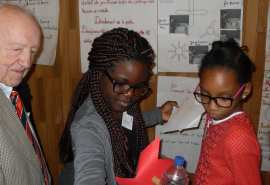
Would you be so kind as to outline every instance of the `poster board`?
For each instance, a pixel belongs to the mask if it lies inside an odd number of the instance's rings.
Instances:
[[[160,136],[162,141],[161,147],[160,154],[167,157],[174,159],[174,157],[179,155],[184,157],[186,162],[186,167],[187,172],[191,173],[195,173],[195,172],[199,158],[204,127],[206,117],[203,117],[200,125],[196,128],[180,132],[179,131],[175,132],[165,133],[164,128],[167,123],[163,125],[156,125],[155,136],[156,138]],[[199,78],[184,77],[180,77],[158,76],[158,87],[157,102],[157,106],[162,106],[162,104],[169,100],[173,100],[178,102],[178,105],[188,95],[192,93],[199,82]],[[179,124],[181,124],[181,120],[179,120]]]
[[[243,0],[226,1],[228,0],[206,0],[202,1],[198,0],[116,0],[109,1],[99,0],[79,0],[80,39],[81,51],[81,70],[83,74],[88,68],[89,61],[87,59],[94,38],[99,36],[106,31],[110,30],[117,27],[124,27],[138,32],[149,41],[156,55],[155,62],[153,69],[154,74],[161,72],[196,72],[203,56],[210,50],[212,42],[218,40],[225,40],[232,36],[240,45],[242,37]],[[225,17],[221,16],[226,13]]]
[[[230,1],[224,0],[205,0],[201,1],[197,0],[180,0],[176,1],[170,0],[163,0],[158,2],[158,71],[163,72],[198,72],[198,66],[205,55],[211,48],[212,42],[218,40],[225,41],[229,38],[234,38],[241,46],[242,33],[243,11],[243,1],[239,0]]]
[[[99,36],[106,31],[110,30],[114,28],[121,27],[127,28],[138,32],[144,37],[148,40],[154,51],[157,55],[157,14],[155,13],[157,9],[157,0],[114,0],[110,1],[98,0],[79,0],[79,9],[80,31],[81,64],[81,72],[83,73],[87,71],[89,63],[88,59],[88,53],[91,49],[92,43],[94,39]],[[153,67],[152,72],[157,73],[156,61]]]
[[[257,138],[260,144],[261,148],[261,153],[262,157],[261,164],[261,171],[270,171],[270,71],[265,71],[264,76],[263,87],[261,104],[260,115]]]
[[[257,138],[260,144],[261,148],[261,153],[262,157],[261,164],[261,171],[270,171],[270,12],[268,7],[267,29],[266,37],[265,56],[265,69],[263,81],[262,95],[260,111],[259,125],[258,128]]]

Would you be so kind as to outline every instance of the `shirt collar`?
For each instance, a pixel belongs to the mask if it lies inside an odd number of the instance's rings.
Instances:
[[[1,83],[0,82],[0,87],[3,91],[9,100],[10,98],[10,97],[12,90],[13,87],[6,86],[5,84]]]
[[[235,112],[229,116],[225,118],[222,120],[217,120],[217,121],[213,119],[212,120],[214,125],[218,124],[227,120],[235,116],[236,115],[244,113],[244,111],[238,111],[240,112]]]

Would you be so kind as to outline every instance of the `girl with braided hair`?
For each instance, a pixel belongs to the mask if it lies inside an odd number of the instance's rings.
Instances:
[[[59,155],[61,160],[65,163],[65,167],[60,175],[59,184],[89,184],[100,185],[105,184],[112,185],[116,184],[115,176],[127,178],[133,178],[136,174],[136,169],[140,153],[148,144],[147,132],[145,127],[168,121],[174,106],[178,107],[177,103],[173,101],[166,102],[163,106],[153,110],[141,112],[137,101],[148,92],[150,88],[146,80],[151,70],[154,53],[147,40],[134,31],[122,28],[115,28],[103,34],[94,40],[88,59],[90,61],[88,70],[81,79],[73,95],[71,106],[65,128],[59,146]]]

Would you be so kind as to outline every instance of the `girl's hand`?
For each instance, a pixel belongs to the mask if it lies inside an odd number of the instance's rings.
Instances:
[[[179,107],[176,101],[168,101],[164,103],[161,107],[161,108],[163,119],[166,123],[169,119],[173,110],[174,105],[176,108],[180,108]]]

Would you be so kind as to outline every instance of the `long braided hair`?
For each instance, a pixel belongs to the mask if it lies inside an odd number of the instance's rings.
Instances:
[[[101,94],[99,86],[99,71],[112,67],[114,62],[124,61],[129,63],[133,58],[147,66],[150,73],[153,60],[154,52],[146,39],[142,37],[136,32],[123,28],[115,28],[103,34],[94,40],[88,59],[90,62],[88,71],[83,76],[74,92],[70,110],[63,134],[59,144],[59,154],[60,160],[64,163],[69,162],[73,160],[73,155],[71,141],[70,127],[74,119],[76,112],[90,93],[95,108],[106,124],[110,134],[112,147],[114,158],[114,171],[116,176],[129,178],[134,176],[135,172],[134,171],[135,159],[131,156],[129,143],[123,129],[115,117],[111,112]],[[134,124],[136,135],[136,158],[140,153],[148,144],[148,138],[144,123],[138,103],[134,103],[127,111],[129,115],[133,116]]]

